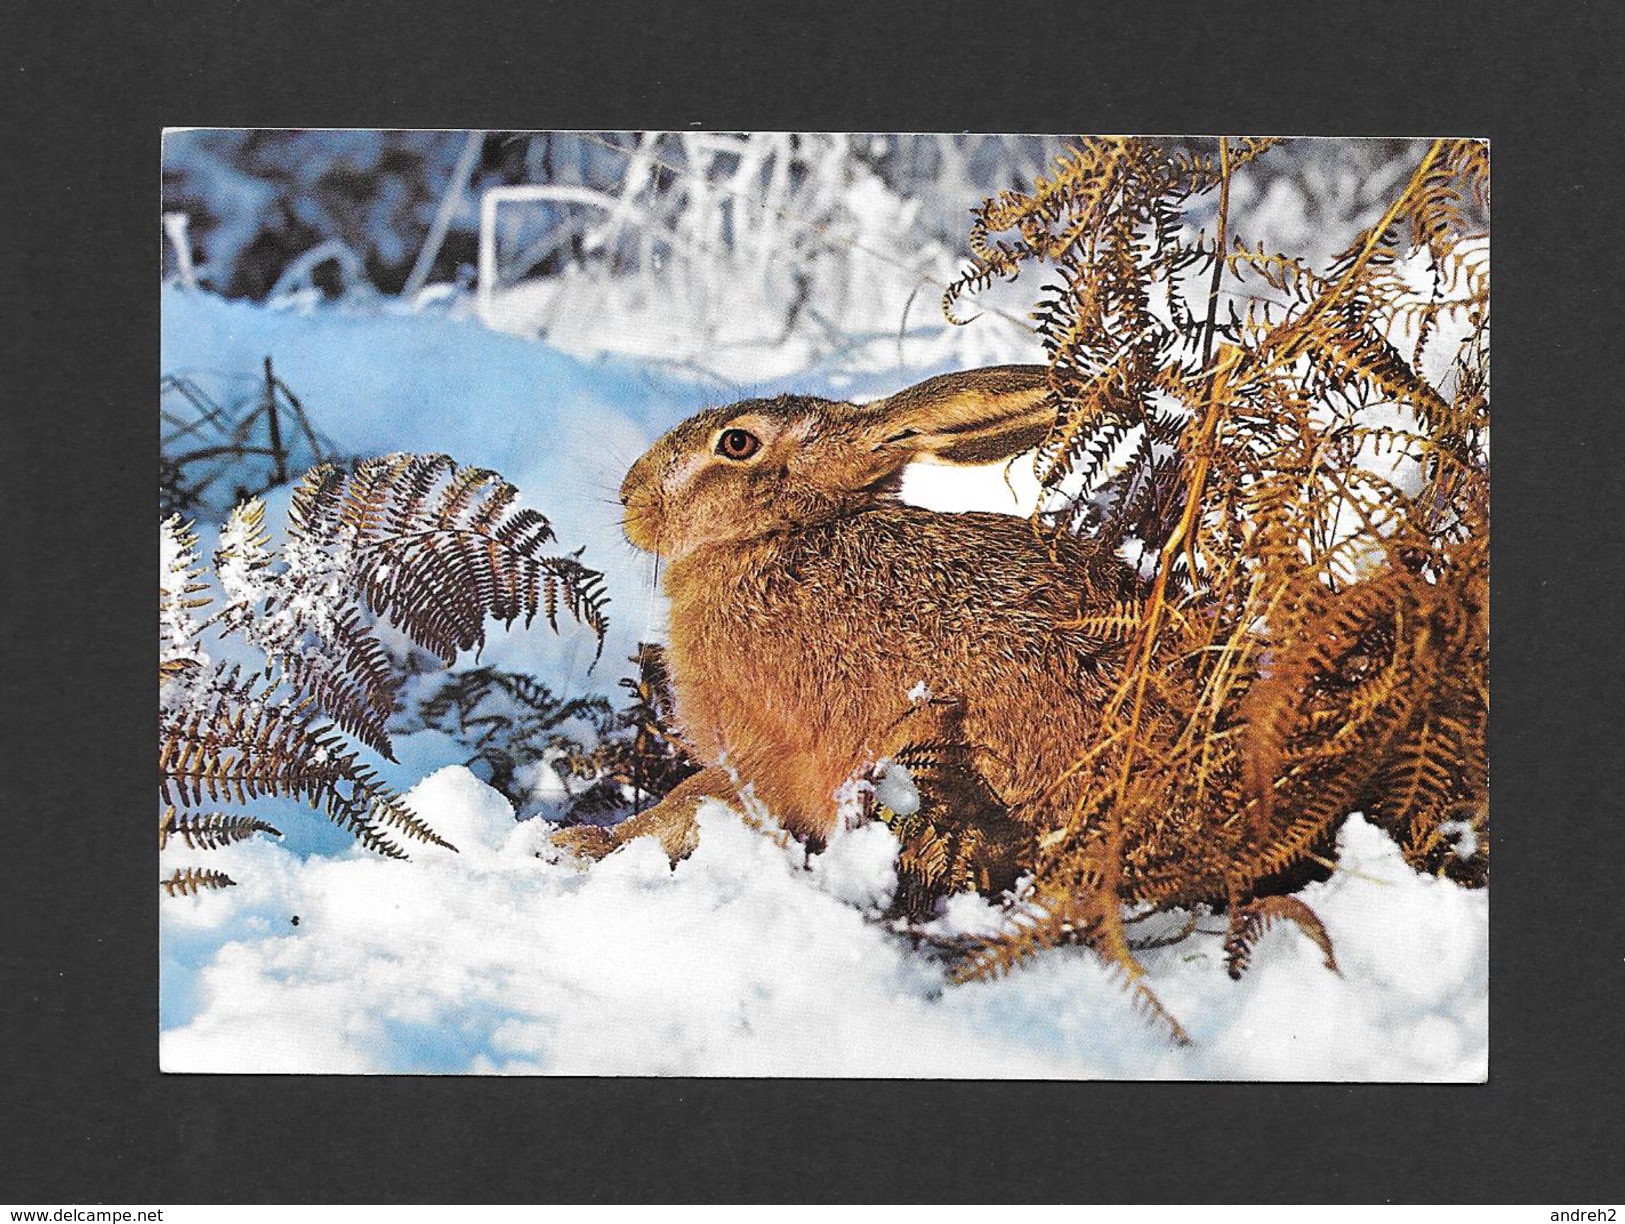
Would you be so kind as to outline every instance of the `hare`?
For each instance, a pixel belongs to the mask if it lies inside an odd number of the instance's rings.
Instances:
[[[649,811],[610,830],[565,830],[559,840],[594,858],[645,832],[658,835],[675,860],[694,846],[694,810],[705,796],[737,801],[745,787],[789,832],[815,846],[830,837],[839,819],[838,792],[907,743],[957,741],[972,750],[981,781],[1025,837],[990,885],[1011,882],[1045,816],[1077,801],[1076,789],[1056,785],[1085,746],[1106,689],[1099,644],[1070,625],[1091,606],[1130,595],[1135,577],[1111,551],[1079,538],[1041,539],[1026,519],[994,513],[930,511],[897,500],[904,467],[917,460],[973,465],[1016,455],[1041,443],[1055,420],[1043,366],[1004,366],[934,378],[865,406],[794,395],[750,400],[699,413],[665,434],[631,467],[622,486],[625,532],[633,545],[662,557],[670,614],[669,656],[681,734],[704,768]]]

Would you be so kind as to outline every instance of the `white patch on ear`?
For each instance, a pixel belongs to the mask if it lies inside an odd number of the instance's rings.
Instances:
[[[982,511],[1027,517],[1038,504],[1041,491],[1033,471],[1031,452],[1010,460],[971,466],[946,465],[923,459],[909,464],[904,471],[900,499],[910,505],[941,512]]]

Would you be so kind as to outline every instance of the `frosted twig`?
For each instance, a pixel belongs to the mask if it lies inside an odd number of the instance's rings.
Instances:
[[[184,212],[165,212],[162,218],[163,229],[171,244],[176,256],[178,278],[182,287],[188,290],[195,290],[197,286],[188,230],[189,217]]]
[[[441,247],[474,166],[475,159],[482,147],[485,134],[483,130],[470,130],[466,136],[464,146],[453,170],[422,247],[401,291],[402,298],[410,300],[422,290]]]

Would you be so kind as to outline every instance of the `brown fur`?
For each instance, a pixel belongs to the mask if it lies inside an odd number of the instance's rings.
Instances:
[[[656,837],[674,862],[692,852],[697,844],[697,827],[692,818],[698,802],[706,798],[737,799],[737,789],[727,771],[713,766],[700,771],[677,785],[661,803],[610,828],[588,825],[574,826],[560,830],[551,837],[554,843],[585,859],[598,860],[638,836]]]
[[[797,397],[750,401],[700,414],[667,433],[631,470],[623,487],[628,537],[669,559],[663,583],[671,605],[670,656],[681,731],[696,757],[752,791],[790,832],[816,843],[829,837],[837,818],[836,791],[859,771],[908,744],[930,739],[945,710],[993,793],[1029,826],[1075,796],[1066,788],[1047,792],[1086,744],[1105,690],[1092,644],[1064,625],[1092,605],[1126,596],[1130,579],[1120,562],[1074,539],[1042,540],[1024,518],[986,513],[940,513],[902,504],[893,495],[908,461],[981,462],[1022,451],[1039,442],[1051,421],[1043,367],[1004,367],[937,378],[865,407]],[[691,815],[699,792],[687,786],[637,821],[663,826]],[[744,428],[760,439],[760,450],[743,463],[715,453],[722,430]],[[907,694],[922,681],[935,700],[916,705]],[[663,837],[675,851],[684,838]]]

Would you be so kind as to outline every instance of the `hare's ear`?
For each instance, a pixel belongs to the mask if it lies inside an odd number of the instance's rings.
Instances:
[[[866,432],[874,449],[905,452],[911,456],[952,464],[979,464],[1013,456],[1038,445],[1050,430],[1056,414],[1048,399],[1047,368],[1036,365],[1009,365],[937,376],[865,407],[873,419]]]

